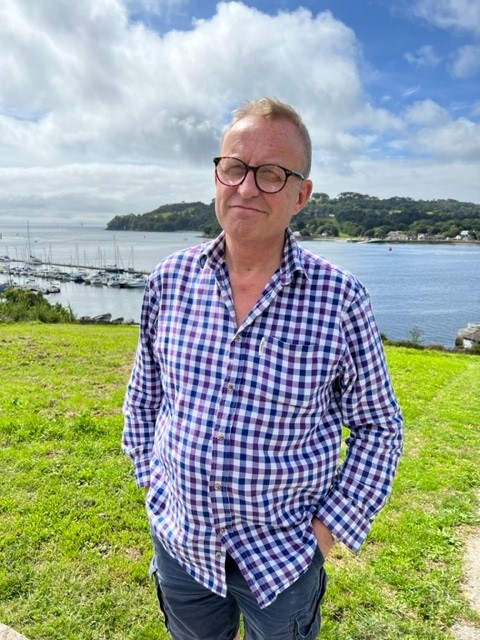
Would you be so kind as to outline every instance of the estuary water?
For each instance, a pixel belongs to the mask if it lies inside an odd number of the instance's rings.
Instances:
[[[354,273],[369,290],[375,314],[380,330],[392,340],[409,339],[413,332],[418,333],[423,344],[439,344],[452,348],[458,331],[470,322],[480,323],[480,287],[478,283],[480,264],[480,244],[411,244],[355,243],[339,241],[301,240],[302,244],[314,252]],[[0,223],[0,255],[24,261],[30,253],[44,262],[89,265],[98,269],[115,264],[121,268],[150,272],[160,260],[173,252],[205,241],[198,232],[147,233],[143,232],[107,232],[103,227],[58,225],[54,226],[14,224],[4,225]],[[60,293],[48,295],[50,302],[58,302],[65,306],[70,305],[76,316],[95,316],[105,313],[139,322],[143,291],[139,289],[121,289],[109,287],[96,287],[70,282],[61,282]],[[5,281],[7,276],[0,274],[0,282]]]

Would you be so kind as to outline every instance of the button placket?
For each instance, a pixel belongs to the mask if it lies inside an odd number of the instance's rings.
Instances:
[[[222,387],[222,398],[218,403],[212,435],[212,463],[210,471],[210,502],[215,528],[217,542],[213,550],[214,555],[219,558],[225,556],[225,551],[218,551],[218,547],[222,547],[228,536],[227,524],[230,518],[230,513],[228,489],[224,484],[223,479],[228,477],[229,459],[229,435],[236,409],[237,397],[236,393],[238,382],[241,378],[242,362],[241,353],[244,336],[240,332],[230,338],[229,346],[224,353],[225,360],[224,375]]]

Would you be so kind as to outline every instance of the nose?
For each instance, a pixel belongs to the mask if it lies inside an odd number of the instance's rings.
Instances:
[[[253,169],[248,169],[247,173],[242,183],[238,185],[237,190],[242,196],[246,198],[251,197],[258,195],[259,191],[255,181],[255,177]]]

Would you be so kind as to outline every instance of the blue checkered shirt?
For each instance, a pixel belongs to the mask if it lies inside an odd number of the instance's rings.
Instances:
[[[134,461],[138,486],[149,486],[147,508],[151,525],[167,551],[199,582],[218,595],[226,596],[225,556],[228,552],[239,566],[261,608],[268,605],[309,567],[316,547],[311,518],[317,517],[352,550],[358,550],[389,493],[402,448],[402,418],[389,378],[383,349],[365,288],[354,276],[301,247],[288,229],[282,263],[242,325],[237,326],[225,259],[223,234],[210,243],[180,251],[162,261],[151,276],[145,292],[138,349],[125,400],[124,450]],[[349,430],[346,456],[341,456],[342,424]]]

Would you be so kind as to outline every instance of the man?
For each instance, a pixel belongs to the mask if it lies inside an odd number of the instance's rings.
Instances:
[[[288,227],[292,217],[303,208],[312,194],[310,137],[299,115],[290,107],[274,99],[260,99],[238,109],[222,140],[221,156],[215,158],[216,214],[224,232],[213,242],[179,252],[165,259],[154,271],[147,286],[143,305],[139,346],[125,402],[124,449],[134,461],[138,485],[148,487],[147,507],[155,548],[154,575],[167,626],[174,640],[234,640],[242,614],[246,640],[315,640],[320,629],[320,605],[326,582],[323,564],[336,538],[357,552],[389,494],[402,447],[402,418],[389,379],[382,346],[365,289],[354,276],[299,246]],[[347,457],[340,467],[342,424],[350,430]]]

